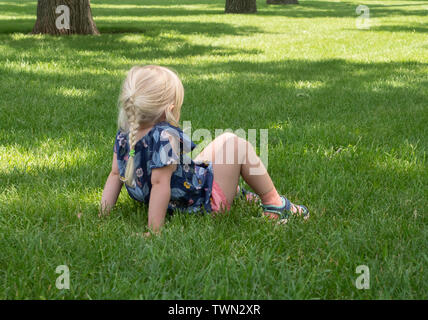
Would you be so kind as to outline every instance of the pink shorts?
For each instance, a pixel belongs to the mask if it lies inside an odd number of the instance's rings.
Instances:
[[[224,209],[230,210],[230,205],[227,201],[226,197],[223,191],[218,184],[214,181],[213,182],[212,189],[211,202],[211,206],[213,211],[216,212],[220,212],[226,210]]]

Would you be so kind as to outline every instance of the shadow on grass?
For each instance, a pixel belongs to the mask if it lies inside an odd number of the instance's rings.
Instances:
[[[34,16],[34,19],[24,19],[4,20],[0,19],[0,35],[2,34],[23,33],[30,33],[32,30],[36,19]]]
[[[346,143],[346,133],[337,136],[336,128],[361,128],[372,138],[387,144],[402,136],[414,141],[419,139],[424,127],[424,105],[427,100],[426,86],[427,82],[423,72],[414,71],[427,69],[428,64],[414,62],[360,63],[337,59],[312,61],[296,60],[258,63],[234,61],[199,65],[185,64],[168,65],[178,71],[184,81],[186,95],[183,118],[193,120],[195,128],[247,128],[249,124],[262,128],[270,128],[272,123],[293,119],[302,125],[322,123],[328,137],[339,144]],[[3,120],[3,126],[9,130],[23,131],[23,135],[11,135],[8,141],[2,141],[3,145],[23,144],[29,146],[26,136],[31,132],[32,139],[30,148],[38,148],[47,137],[60,138],[63,132],[71,132],[76,137],[83,132],[83,141],[95,141],[106,134],[106,127],[112,136],[115,131],[116,103],[122,76],[131,65],[127,62],[115,63],[107,58],[99,60],[95,57],[88,61],[110,71],[120,71],[93,73],[87,70],[69,73],[46,73],[34,70],[18,71],[0,66],[3,76],[3,84],[12,83],[21,88],[20,95],[8,94],[6,88],[0,88],[5,93],[2,105],[9,105],[8,117]],[[110,48],[110,53],[128,59],[135,59],[136,53],[132,51],[133,46],[123,43],[120,48]],[[92,93],[87,96],[71,96],[61,93],[57,88],[84,90]],[[160,48],[150,47],[142,62],[149,63],[151,59],[159,58]],[[212,117],[213,110],[220,115],[229,115],[231,110],[239,110],[245,107],[246,112],[234,117]],[[316,134],[305,133],[301,138],[308,142],[312,139],[319,139]],[[32,47],[32,41],[22,40],[20,48],[25,51],[25,46]],[[98,48],[85,48],[97,52]],[[86,56],[71,55],[80,59]],[[273,138],[272,143],[281,143]],[[193,52],[190,46],[185,50]],[[335,128],[330,132],[325,128]],[[19,97],[31,97],[24,100]],[[44,61],[41,57],[36,62]],[[225,52],[217,52],[221,56]]]
[[[177,35],[173,37],[161,34],[161,30],[155,29],[155,34],[146,35],[146,36],[131,35],[130,39],[124,34],[115,35],[107,34],[95,37],[91,37],[71,36],[66,38],[60,37],[45,37],[41,39],[34,37],[23,37],[15,39],[10,36],[7,38],[3,38],[3,45],[18,52],[25,50],[42,50],[47,47],[53,47],[59,52],[73,52],[74,58],[93,59],[98,59],[98,62],[104,63],[104,67],[117,67],[124,63],[112,61],[111,56],[135,60],[142,60],[147,61],[152,59],[173,58],[181,58],[206,55],[207,56],[226,56],[233,57],[234,55],[251,54],[258,54],[263,51],[256,49],[238,49],[221,46],[191,44],[184,38]],[[42,62],[51,62],[53,58],[45,55],[37,55],[37,61]],[[57,55],[54,60],[61,60],[65,55]]]
[[[210,22],[171,22],[163,20],[151,20],[149,21],[144,21],[137,23],[136,22],[130,23],[125,23],[119,22],[114,24],[112,23],[105,24],[101,23],[99,29],[102,34],[115,33],[142,33],[154,37],[164,33],[174,33],[186,35],[191,34],[201,34],[213,37],[218,37],[228,35],[247,35],[255,33],[265,32],[254,26],[237,27],[226,23]]]
[[[282,16],[296,18],[313,18],[330,17],[334,18],[357,17],[356,10],[358,5],[354,2],[338,1],[311,1],[303,0],[299,5],[285,6],[275,6],[259,5],[259,10],[258,15],[267,15]],[[367,4],[370,10],[370,14],[374,17],[405,16],[427,16],[427,10],[423,8],[419,9],[397,9],[398,6],[394,5],[371,4]],[[419,4],[404,5],[403,7],[414,6],[419,6]]]
[[[427,34],[428,32],[428,27],[426,24],[418,23],[413,25],[384,25],[373,27],[372,27],[368,30],[364,30],[367,31],[371,31],[390,32],[401,32],[418,33],[422,33]]]
[[[183,1],[178,5],[169,1],[147,1],[143,3],[136,0],[123,2],[111,1],[93,2],[93,9],[94,19],[101,33],[148,33],[154,35],[164,32],[174,31],[184,34],[199,33],[214,36],[247,34],[261,31],[254,27],[236,27],[226,23],[200,22],[173,22],[165,20],[146,21],[121,21],[116,22],[112,21],[118,17],[129,17],[129,20],[136,18],[171,17],[185,17],[201,15],[224,15],[224,0],[207,3],[193,0]],[[265,2],[259,3],[258,16],[282,16],[292,18],[357,17],[355,3],[346,2],[318,1],[302,1],[300,5],[286,6],[267,6]],[[9,33],[20,32],[27,33],[31,32],[36,16],[36,5],[33,1],[21,4],[0,3],[0,11],[5,15],[18,18],[4,20],[0,19],[0,33]],[[373,17],[404,16],[427,16],[427,10],[422,6],[420,10],[410,9],[399,9],[403,6],[391,5],[369,4],[370,12]],[[19,18],[19,14],[34,15],[34,18]],[[427,29],[420,25],[418,32],[423,32]],[[233,20],[234,15],[228,15],[228,19]],[[191,5],[190,9],[185,5]],[[411,4],[412,7],[419,6]]]
[[[163,33],[174,33],[186,35],[191,34],[201,34],[213,37],[219,37],[227,35],[247,35],[255,33],[265,32],[254,26],[237,27],[227,23],[211,22],[173,22],[162,20],[149,20],[151,21],[130,22],[122,21],[115,23],[111,22],[103,23],[97,23],[97,26],[100,31],[101,35],[106,34],[129,33],[140,33],[146,35],[155,37]],[[35,23],[35,19],[14,19],[12,24],[10,20],[0,20],[0,34],[23,33],[30,33]]]
[[[225,23],[205,22],[171,22],[166,20],[134,21],[130,22],[126,21],[113,22],[115,18],[120,17],[139,18],[168,17],[174,17],[213,14],[223,14],[222,9],[206,9],[213,7],[208,3],[201,3],[201,10],[191,9],[186,8],[184,3],[180,2],[183,8],[172,6],[177,4],[166,1],[160,2],[151,1],[143,4],[139,1],[123,3],[103,1],[99,6],[93,4],[93,13],[94,19],[101,33],[149,33],[153,35],[169,31],[175,31],[184,34],[202,33],[212,36],[233,35],[253,33],[259,30],[255,27],[235,27],[230,24]],[[0,11],[5,15],[9,15],[11,19],[4,20],[0,19],[0,33],[12,33],[17,32],[30,33],[33,27],[36,19],[36,4],[32,2],[28,2],[19,5],[0,3]],[[18,18],[22,14],[29,15],[34,15],[34,18]],[[194,1],[187,1],[186,3],[194,5],[199,5]]]

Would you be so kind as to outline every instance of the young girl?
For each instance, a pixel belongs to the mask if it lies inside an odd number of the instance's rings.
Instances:
[[[264,214],[271,218],[286,222],[290,214],[296,214],[308,219],[309,213],[305,206],[292,204],[287,198],[278,194],[270,177],[251,144],[231,133],[226,133],[216,138],[193,161],[186,154],[196,146],[178,126],[184,94],[182,83],[176,74],[167,68],[158,66],[135,66],[129,72],[124,82],[119,99],[119,129],[115,141],[112,168],[104,188],[101,203],[101,213],[108,213],[115,204],[123,184],[132,198],[148,204],[148,225],[152,232],[158,232],[164,223],[166,211],[178,210],[192,212],[204,210],[208,212],[222,212],[229,209],[239,189],[238,184],[241,176],[257,195],[243,191],[247,199],[260,201]]]

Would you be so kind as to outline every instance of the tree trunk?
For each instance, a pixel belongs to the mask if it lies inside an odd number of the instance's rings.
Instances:
[[[93,20],[90,5],[90,0],[38,0],[37,11],[37,19],[32,32],[34,34],[48,34],[57,35],[80,34],[87,34],[98,35],[99,32]]]
[[[267,4],[299,4],[298,1],[299,0],[267,0]]]
[[[257,11],[256,0],[226,0],[225,13],[256,13]]]

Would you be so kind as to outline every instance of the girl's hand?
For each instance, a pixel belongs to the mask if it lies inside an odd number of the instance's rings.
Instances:
[[[100,205],[100,208],[98,216],[100,217],[108,215],[112,207],[115,205],[121,190],[123,184],[119,177],[119,171],[117,161],[116,153],[113,153],[112,168],[110,173],[105,184]]]
[[[104,210],[104,211],[100,209],[98,212],[98,216],[99,218],[103,218],[109,216],[109,212],[110,214],[109,210]]]
[[[143,238],[148,238],[153,234],[150,232],[147,232],[143,233],[135,233],[132,235]],[[156,235],[160,233],[155,233]]]

